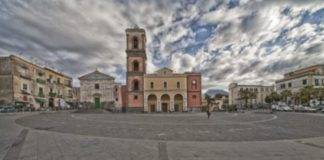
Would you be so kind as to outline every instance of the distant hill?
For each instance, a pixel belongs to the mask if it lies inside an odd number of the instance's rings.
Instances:
[[[208,89],[206,93],[204,94],[207,94],[212,97],[213,97],[217,94],[219,94],[227,96],[230,94],[226,91],[221,89]]]

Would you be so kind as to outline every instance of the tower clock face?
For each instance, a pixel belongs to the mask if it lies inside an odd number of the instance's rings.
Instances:
[[[196,83],[195,79],[194,81],[192,81],[193,84],[197,84]]]

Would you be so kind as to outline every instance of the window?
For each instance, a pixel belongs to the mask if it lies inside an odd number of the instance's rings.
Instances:
[[[60,78],[57,78],[57,83],[60,84]]]
[[[193,95],[192,98],[195,99],[198,97],[195,95]]]
[[[50,93],[54,92],[53,91],[53,88],[50,88]]]
[[[154,83],[152,81],[150,84],[150,88],[153,89],[154,87]]]
[[[134,100],[137,100],[138,98],[138,96],[136,94],[134,97]]]
[[[28,90],[28,85],[27,84],[23,84],[23,90]]]
[[[303,79],[305,80],[302,80],[302,84],[305,85],[307,84],[307,79]]]
[[[95,84],[95,89],[100,89],[100,85],[99,84]]]
[[[192,89],[197,89],[197,84],[196,80],[193,80],[192,83]]]
[[[133,71],[139,71],[139,62],[138,61],[134,61],[133,64]]]
[[[264,90],[264,88],[261,88],[261,92],[265,91]]]
[[[281,84],[280,87],[281,89],[285,89],[285,87],[286,89],[285,84]]]
[[[315,79],[315,86],[319,86],[319,79]]]
[[[43,88],[41,87],[39,87],[39,93],[42,94],[43,94]]]
[[[136,79],[133,83],[133,89],[134,91],[138,91],[139,89],[139,83]]]
[[[118,102],[118,98],[114,99]]]
[[[177,89],[180,89],[180,82],[177,82]]]
[[[259,90],[256,88],[254,88],[254,92],[257,92]]]
[[[291,82],[289,83],[288,84],[289,89],[291,86],[292,88],[292,83]]]
[[[138,49],[138,38],[137,37],[133,37],[133,47],[134,49]]]
[[[167,82],[164,82],[164,89],[168,88],[167,87]]]

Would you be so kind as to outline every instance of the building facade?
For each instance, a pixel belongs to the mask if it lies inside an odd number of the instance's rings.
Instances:
[[[127,87],[126,96],[126,110],[132,112],[177,112],[188,111],[188,109],[193,110],[200,110],[202,105],[201,104],[201,74],[197,73],[182,73],[184,74],[175,73],[171,70],[167,68],[163,68],[152,74],[146,74],[146,37],[145,30],[137,27],[126,30],[126,38],[127,44],[126,48],[127,60],[127,80],[126,89]]]
[[[90,107],[101,108],[107,105],[113,105],[115,102],[115,95],[114,97],[115,85],[114,78],[110,76],[100,72],[97,70],[95,71],[90,73],[79,77],[80,83],[80,102],[84,104],[85,106]]]
[[[245,90],[249,90],[250,92],[254,92],[256,96],[252,98],[249,99],[248,102],[249,105],[261,105],[265,104],[265,99],[267,95],[272,94],[270,93],[274,91],[274,86],[270,86],[254,85],[239,85],[236,83],[231,83],[229,86],[229,105],[239,105],[239,106],[243,105],[245,100],[242,99],[240,93],[240,91]]]
[[[0,99],[1,103],[12,104],[16,106],[23,107],[29,107],[37,109],[43,107],[41,108],[52,107],[60,107],[62,103],[62,105],[68,105],[65,103],[70,101],[72,97],[72,78],[48,68],[44,68],[23,59],[17,56],[12,55],[7,57],[0,57]],[[60,77],[58,82],[49,78],[50,77]],[[59,94],[53,94],[55,87]]]
[[[296,70],[296,71],[291,72],[284,74],[284,78],[276,81],[276,90],[279,94],[280,93],[285,90],[289,90],[294,93],[298,92],[303,88],[306,86],[312,86],[316,88],[324,87],[324,64],[322,65],[316,65]]]
[[[127,86],[125,85],[119,84],[115,84],[114,94],[115,98],[115,106],[118,112],[125,111],[125,109],[127,105],[127,93],[126,95],[127,90]]]
[[[178,112],[187,111],[187,76],[184,74],[175,74],[171,69],[163,68],[159,70],[154,74],[146,74],[144,77],[144,112]]]
[[[44,68],[46,81],[47,86],[45,89],[45,93],[47,94],[48,98],[48,106],[52,108],[64,108],[68,106],[67,103],[73,103],[73,99],[72,84],[72,78],[69,77],[64,74],[55,71],[49,68]],[[40,80],[43,81],[43,79]]]

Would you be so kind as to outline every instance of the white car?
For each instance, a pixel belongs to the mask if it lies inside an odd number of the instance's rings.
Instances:
[[[313,112],[314,113],[318,111],[314,108],[308,107],[304,107],[305,112]]]
[[[271,108],[273,110],[278,110],[279,108],[279,106],[277,105],[272,105]]]
[[[288,112],[293,110],[288,106],[282,106],[281,109],[282,107],[282,111],[285,111]]]

